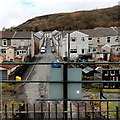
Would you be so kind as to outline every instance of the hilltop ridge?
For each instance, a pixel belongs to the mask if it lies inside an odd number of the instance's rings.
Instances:
[[[34,18],[28,20],[22,24],[14,28],[16,30],[30,31],[31,30],[35,31],[42,30],[44,31],[49,30],[56,30],[54,29],[61,30],[67,30],[84,29],[91,29],[97,27],[108,27],[115,26],[119,27],[120,26],[119,22],[120,16],[120,11],[119,13],[120,7],[120,6],[115,6],[113,7],[101,9],[92,10],[80,11],[68,13],[64,13],[52,14],[42,16],[38,16]]]

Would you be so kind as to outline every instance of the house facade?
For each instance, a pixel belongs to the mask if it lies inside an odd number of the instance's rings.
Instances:
[[[29,53],[31,56],[32,58],[34,55],[34,43],[33,34],[30,32],[16,32],[12,39],[11,40],[11,46],[17,48],[18,50],[19,47],[23,47],[24,49],[24,46],[27,46],[29,50]],[[26,56],[28,53],[28,52],[26,52]]]
[[[14,62],[15,58],[15,48],[11,47],[8,47],[6,50],[6,60],[9,61]]]
[[[95,50],[94,48],[94,51],[100,52],[99,51],[101,48],[102,47],[107,44],[119,44],[120,40],[118,31],[113,27],[109,28],[105,28],[101,27],[103,28],[98,27],[98,28],[83,30],[80,31],[88,35],[89,35],[89,39],[91,39],[92,43],[93,46],[97,46],[97,49]]]
[[[119,47],[118,47],[120,40],[119,32],[118,32],[116,27],[112,27],[110,28],[98,28],[83,30],[81,30],[81,32],[85,33],[90,36],[89,37],[88,39],[89,39],[91,44],[89,44],[89,48],[91,49],[88,51],[92,54],[93,58],[97,58],[95,59],[101,58],[107,60],[109,60],[110,55],[111,51],[113,51],[112,54],[114,55],[118,55],[120,51],[119,52]],[[115,48],[110,46],[112,45],[116,45],[117,47]],[[112,49],[114,48],[114,50]]]
[[[19,32],[21,31],[15,32],[5,31],[1,31],[0,34],[0,54],[5,57],[7,61],[14,61],[15,59],[16,58],[20,56],[21,58],[21,56],[26,57],[24,56],[29,56],[33,57],[35,54],[35,41],[33,36],[33,32]],[[22,48],[23,48],[23,50],[19,50]]]
[[[69,45],[70,43],[70,59],[72,60],[78,57],[78,55],[83,54],[88,54],[89,48],[88,37],[89,36],[85,34],[78,31],[65,31],[61,32],[55,31],[53,33],[53,41],[55,46],[58,53],[58,55],[60,55],[63,59],[67,57],[68,55],[68,38],[70,42]]]
[[[0,54],[5,56],[6,54],[6,50],[10,45],[11,47],[11,40],[13,36],[15,33],[16,32],[3,31],[5,32],[1,31],[0,32]]]
[[[35,50],[35,54],[38,54],[41,47],[43,43],[44,37],[44,33],[41,31],[38,32],[33,34],[35,35],[33,36],[34,38],[34,42]]]

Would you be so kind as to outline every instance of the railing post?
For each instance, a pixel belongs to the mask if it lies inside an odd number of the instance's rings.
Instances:
[[[26,105],[26,109],[27,119],[28,117],[28,102]]]
[[[99,111],[100,114],[100,118],[101,116],[101,100],[99,103],[99,109],[100,113]]]
[[[70,103],[70,120],[72,120],[72,103]]]
[[[7,105],[5,103],[5,120],[7,120]]]
[[[77,103],[77,107],[78,119],[79,120],[79,103]]]
[[[93,120],[95,119],[95,117],[94,114],[95,116],[94,111],[94,106],[95,108],[94,104],[94,100],[92,103],[92,115],[93,119],[92,117]]]
[[[56,120],[57,120],[57,103],[55,103],[55,116]]]
[[[50,120],[50,103],[48,103],[48,120]]]
[[[109,103],[107,101],[107,120],[109,120]]]
[[[36,119],[36,109],[35,102],[33,106],[34,108],[34,120]]]
[[[41,119],[43,120],[44,119],[43,112],[43,103],[41,101]]]
[[[87,117],[87,111],[86,102],[84,105],[85,113],[85,117]]]
[[[65,119],[66,120],[67,120],[67,102],[68,96],[67,83],[68,75],[67,71],[68,65],[66,62],[64,65],[63,63],[63,83],[64,81],[63,88],[63,94],[64,102],[63,100],[64,105]]]
[[[119,110],[117,106],[116,107],[116,120],[119,120]]]
[[[12,104],[12,114],[13,120],[14,120],[14,104]]]

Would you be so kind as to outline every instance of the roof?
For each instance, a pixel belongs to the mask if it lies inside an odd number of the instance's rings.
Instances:
[[[36,36],[38,38],[42,38],[42,37],[44,33],[40,31],[34,34],[34,36]]]
[[[103,67],[99,66],[95,68],[96,72],[97,70],[98,72],[103,70]]]
[[[20,46],[16,49],[19,50],[28,50],[28,46]]]
[[[2,66],[2,68],[5,68],[5,69],[10,69],[16,66],[16,65],[13,65],[11,64],[11,65],[10,64],[4,64],[4,61],[3,64],[1,65]],[[7,61],[7,63],[9,62]],[[6,62],[6,61],[5,61]]]
[[[0,38],[8,39],[12,38],[15,33],[16,32],[6,31],[0,31]]]
[[[109,46],[112,46],[110,47],[115,46],[120,46],[120,44],[109,44]]]
[[[1,57],[6,58],[4,55],[0,54]]]
[[[14,38],[18,39],[16,38],[20,39],[18,38],[23,39],[31,39],[31,32],[23,32],[19,31],[15,33]]]
[[[112,28],[114,27],[109,28],[105,28],[101,27],[103,28],[97,28],[91,29],[81,30],[79,31],[89,35],[91,37],[99,37],[112,36],[117,36],[118,34],[118,32],[117,31]]]
[[[52,32],[52,35],[56,35],[54,34],[59,33],[59,31],[55,30]]]
[[[71,30],[69,31],[62,31],[61,33],[62,37],[65,37],[68,33],[72,33],[76,31],[77,30]]]
[[[17,48],[15,47],[9,46],[6,50],[10,48],[15,50]]]
[[[87,67],[82,70],[85,74],[86,74],[92,71],[94,71],[94,69],[90,67]]]
[[[120,34],[120,27],[111,27],[119,34]]]

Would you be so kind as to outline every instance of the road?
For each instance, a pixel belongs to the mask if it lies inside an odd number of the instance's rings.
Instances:
[[[36,110],[39,110],[40,112],[40,105],[38,101],[35,100],[38,99],[44,99],[49,98],[49,85],[46,83],[28,83],[26,84],[25,85],[25,92],[27,97],[27,101],[30,105],[29,108],[30,110],[33,109],[33,105],[35,102],[36,106]],[[49,72],[50,72],[51,65],[36,65],[32,67],[32,71],[31,74],[28,79],[32,81],[36,80],[41,81],[49,80],[50,76]],[[56,60],[57,55],[56,54],[55,52],[54,54],[52,53],[51,52],[50,42],[48,40],[47,42],[47,49],[46,53],[42,54],[40,53],[37,55],[36,56],[37,58],[41,58],[36,62],[44,63],[51,62],[55,60]],[[44,105],[46,105],[45,103]],[[39,115],[38,117],[40,117]]]

